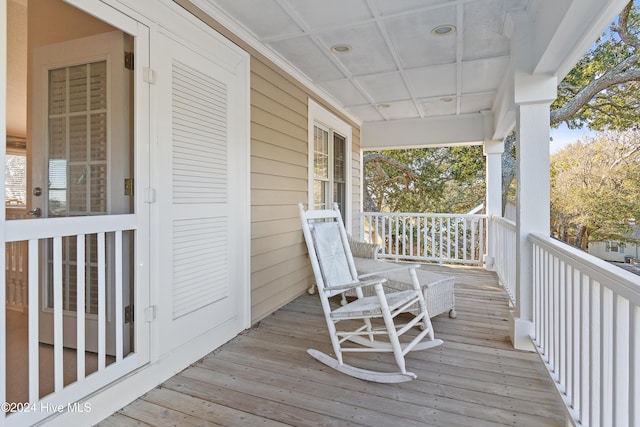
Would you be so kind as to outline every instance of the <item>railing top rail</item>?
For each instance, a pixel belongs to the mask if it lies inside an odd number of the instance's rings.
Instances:
[[[484,214],[462,214],[440,213],[409,213],[401,212],[403,213],[395,212],[363,212],[362,215],[364,216],[377,217],[388,216],[411,217],[433,217],[452,218],[456,218],[483,219],[488,217]]]
[[[558,257],[563,258],[582,272],[596,281],[628,299],[632,303],[640,305],[640,276],[634,274],[625,270],[611,265],[605,261],[572,247],[569,245],[540,234],[529,234],[529,241]]]
[[[516,228],[516,223],[510,220],[500,216],[494,215],[490,215],[490,219],[496,222],[506,226],[513,229],[514,231]]]
[[[136,228],[137,221],[135,213],[118,215],[80,216],[75,217],[28,219],[5,221],[5,241],[7,242],[49,238],[65,236],[117,231],[131,230]]]

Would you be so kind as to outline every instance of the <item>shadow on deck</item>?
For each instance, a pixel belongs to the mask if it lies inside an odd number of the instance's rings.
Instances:
[[[444,345],[430,350],[409,353],[406,368],[419,376],[417,380],[395,385],[371,383],[346,376],[324,366],[307,355],[306,349],[312,347],[330,353],[330,346],[318,297],[314,295],[303,295],[201,360],[103,421],[99,426],[147,425],[308,426],[364,425],[369,426],[560,426],[565,425],[564,410],[542,363],[536,354],[513,350],[508,337],[508,303],[506,294],[498,284],[496,275],[477,268],[428,265],[425,269],[456,276],[456,304],[458,319],[451,319],[445,314],[432,318],[436,337],[445,340]],[[346,357],[359,357],[358,366],[394,371],[393,355],[368,355]]]

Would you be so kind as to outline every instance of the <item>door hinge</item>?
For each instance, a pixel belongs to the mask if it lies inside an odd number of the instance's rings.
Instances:
[[[143,70],[143,80],[147,83],[151,84],[155,84],[156,77],[155,72],[153,69],[145,67]]]
[[[125,50],[124,55],[124,65],[126,69],[130,70],[134,70],[134,53],[132,52],[126,52]]]
[[[156,307],[157,306],[153,305],[152,306],[146,307],[144,313],[146,323],[147,322],[151,322],[156,319]]]
[[[127,196],[133,196],[134,194],[134,179],[132,178],[128,178],[124,179],[124,195]]]
[[[133,304],[126,306],[124,309],[124,323],[130,323],[134,321],[134,305]]]

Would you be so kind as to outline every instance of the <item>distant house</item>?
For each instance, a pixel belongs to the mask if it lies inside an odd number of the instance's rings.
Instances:
[[[615,262],[625,262],[629,263],[632,259],[636,259],[640,258],[640,227],[634,224],[632,231],[625,235],[625,240],[607,240],[593,241],[589,242],[588,252],[597,257],[606,261]]]

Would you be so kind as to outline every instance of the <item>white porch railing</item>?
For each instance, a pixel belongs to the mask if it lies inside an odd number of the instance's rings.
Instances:
[[[503,286],[510,298],[512,306],[516,306],[516,223],[501,217],[493,216],[490,219],[495,235],[493,239],[495,245],[494,262],[495,269],[501,285]]]
[[[364,241],[377,244],[383,249],[378,257],[397,260],[408,260],[422,262],[457,263],[476,265],[483,265],[485,242],[486,216],[477,214],[456,214],[382,213],[364,212],[362,216],[361,228]]]
[[[582,426],[640,426],[640,277],[544,236],[533,235],[529,237],[534,247],[533,263],[534,303],[534,343],[558,389],[574,422]]]
[[[112,215],[102,216],[5,221],[5,236],[8,244],[22,242],[28,246],[28,353],[19,364],[28,363],[28,380],[23,385],[27,390],[20,402],[11,402],[4,408],[10,412],[1,414],[0,425],[13,426],[33,424],[62,411],[82,411],[88,408],[74,403],[141,366],[142,362],[134,351],[125,355],[124,347],[129,340],[125,333],[123,309],[123,266],[128,264],[128,240],[122,234],[136,229],[136,215]],[[42,292],[43,267],[47,265],[52,278],[52,291],[50,299],[53,303],[53,308],[47,310],[51,313],[53,321],[53,367],[40,369],[41,348],[39,333],[39,319],[45,298]],[[90,346],[85,337],[89,318],[96,322],[97,336],[97,351],[94,356],[97,360],[97,371],[86,374],[86,350]],[[75,379],[69,384],[65,378],[64,351],[69,332],[75,337]],[[92,269],[97,276],[96,314],[88,314],[87,306],[94,303],[85,298],[86,280],[85,266]],[[64,330],[63,324],[71,312],[63,307],[69,300],[69,291],[74,295],[72,313],[76,318],[70,331]],[[46,375],[53,379],[53,390],[50,394],[44,395],[41,385],[41,375]],[[85,245],[85,236],[95,235],[95,255]],[[63,237],[77,242],[76,248],[70,253],[67,246],[63,245]],[[115,340],[115,355],[107,355],[107,343],[110,339]],[[106,325],[109,320],[115,323],[113,333],[116,337],[110,337]],[[50,255],[44,263],[41,255],[45,246],[49,247]],[[4,398],[10,397],[4,381],[1,386]],[[69,265],[77,267],[77,274],[70,274]],[[112,313],[107,304],[107,299],[113,299]],[[7,359],[7,369],[15,362]]]

